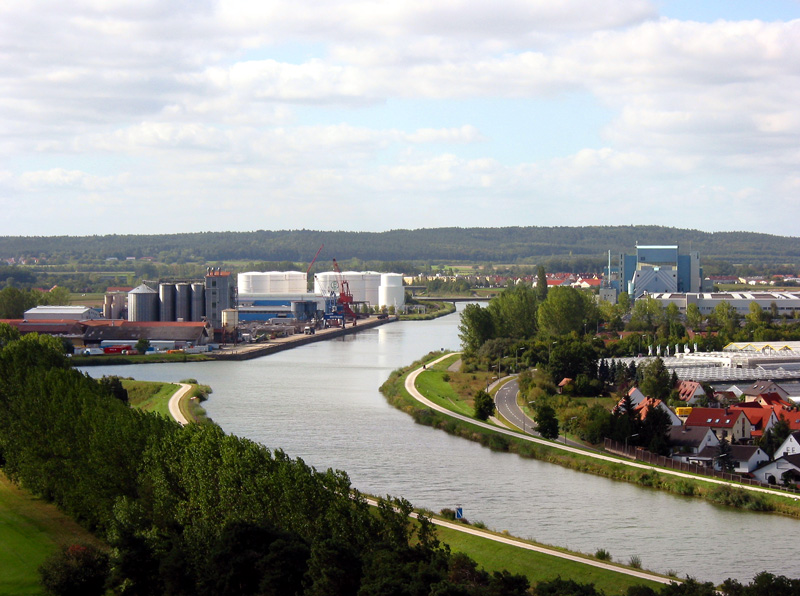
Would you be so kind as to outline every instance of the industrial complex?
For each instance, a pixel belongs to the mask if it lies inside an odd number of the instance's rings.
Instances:
[[[146,281],[135,288],[110,288],[104,297],[103,312],[85,306],[41,306],[26,311],[24,320],[12,322],[23,332],[47,333],[63,337],[79,350],[122,350],[133,347],[140,339],[146,339],[152,347],[159,349],[191,349],[204,351],[202,347],[217,342],[250,341],[260,337],[277,337],[298,333],[313,334],[320,329],[356,325],[359,319],[389,310],[396,311],[404,307],[405,297],[402,275],[391,273],[340,271],[334,259],[334,271],[314,275],[314,291],[308,291],[307,274],[298,271],[247,272],[236,275],[218,268],[208,268],[204,279]]]

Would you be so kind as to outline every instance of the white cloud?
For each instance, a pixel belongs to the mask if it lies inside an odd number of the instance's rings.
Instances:
[[[64,194],[91,201],[129,196],[143,217],[154,206],[186,215],[181,202],[189,197],[219,222],[242,228],[242,220],[223,212],[233,206],[270,206],[270,227],[303,226],[280,201],[328,212],[328,201],[354,209],[337,227],[375,226],[369,219],[355,223],[376,196],[398,210],[386,222],[417,222],[404,211],[406,201],[422,198],[440,207],[457,197],[463,222],[502,224],[508,208],[518,224],[521,206],[536,205],[536,212],[560,220],[564,210],[590,220],[627,216],[623,204],[636,198],[636,213],[680,220],[669,204],[695,208],[715,226],[733,227],[751,205],[764,209],[770,200],[796,210],[800,90],[796,58],[800,55],[800,21],[692,22],[658,18],[654,3],[643,0],[499,0],[493,4],[454,0],[383,3],[333,0],[205,0],[201,2],[8,0],[0,4],[0,108],[0,207],[31,194],[61,206]],[[513,127],[514,114],[486,110],[472,114],[446,108],[475,100],[511,99],[554,102],[572,91],[587,95],[610,114],[600,129],[580,131],[573,114],[562,112],[553,128],[576,140],[567,155],[545,152],[552,139],[536,138],[545,156],[521,157],[508,148],[526,146],[525,131]],[[401,101],[413,102],[416,112],[400,115],[386,107]],[[701,211],[703,204],[733,207]],[[124,223],[143,226],[133,215]]]

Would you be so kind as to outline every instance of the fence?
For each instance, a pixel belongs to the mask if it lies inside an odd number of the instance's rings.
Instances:
[[[796,488],[766,484],[756,479],[743,476],[739,474],[718,471],[710,467],[687,463],[653,453],[636,446],[628,445],[606,438],[604,442],[604,447],[607,452],[645,463],[683,472],[717,478],[742,484],[764,487],[777,490],[794,493],[800,492]]]

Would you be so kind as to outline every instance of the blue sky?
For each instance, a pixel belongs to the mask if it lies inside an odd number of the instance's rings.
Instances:
[[[800,203],[800,1],[500,0],[488,4],[465,0],[408,0],[398,3],[326,0],[202,0],[198,2],[7,0],[0,9],[0,235],[143,233],[300,228],[381,231],[386,229],[455,226],[656,224],[713,231],[748,230],[796,236]]]

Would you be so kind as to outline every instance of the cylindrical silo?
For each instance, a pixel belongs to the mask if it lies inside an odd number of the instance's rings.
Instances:
[[[157,321],[159,312],[159,295],[157,291],[143,284],[131,290],[128,294],[128,321],[136,322]]]
[[[378,305],[379,299],[379,288],[381,284],[381,274],[377,272],[364,272],[365,294],[365,301],[369,303],[372,307]]]
[[[304,272],[294,271],[287,271],[285,273],[287,280],[288,287],[287,288],[287,293],[294,294],[292,293],[301,294],[307,293],[308,287],[306,275]]]
[[[160,318],[161,321],[175,321],[175,296],[176,292],[174,284],[166,283],[161,283],[159,286],[159,296]]]
[[[339,290],[337,280],[339,275],[335,272],[321,272],[314,275],[314,292],[317,294],[327,296],[334,292],[338,294]]]
[[[364,274],[361,272],[352,271],[342,272],[342,278],[348,282],[349,289],[355,302],[363,302],[365,299],[365,287]]]
[[[176,320],[181,321],[191,321],[191,297],[192,291],[190,283],[183,282],[176,284],[175,311]]]
[[[379,299],[378,303],[379,307],[387,306],[394,306],[396,307],[404,305],[405,297],[405,293],[403,285],[403,279],[402,275],[393,273],[381,274],[381,284],[379,288]]]
[[[191,321],[201,321],[205,315],[205,284],[201,282],[196,282],[191,284]]]

